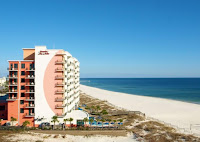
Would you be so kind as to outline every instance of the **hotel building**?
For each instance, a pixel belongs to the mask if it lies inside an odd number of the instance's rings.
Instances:
[[[79,81],[80,83],[79,75],[80,77],[79,68],[79,61],[75,58],[69,53],[63,50],[53,49],[47,49],[46,46],[35,46],[35,48],[31,48],[23,49],[23,60],[13,61],[15,60],[9,60],[9,67],[8,69],[9,73],[8,77],[9,81],[9,89],[7,101],[7,118],[9,122],[12,116],[17,119],[17,125],[22,125],[24,121],[28,120],[31,123],[30,126],[34,126],[36,127],[43,122],[51,122],[51,118],[54,116],[58,116],[60,122],[63,122],[63,118],[76,117],[74,122],[75,124],[77,119],[82,119],[88,115],[77,110],[78,114],[75,112],[78,107],[79,101]]]

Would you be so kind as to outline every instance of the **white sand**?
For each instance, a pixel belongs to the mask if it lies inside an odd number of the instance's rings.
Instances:
[[[150,97],[134,95],[109,91],[92,87],[81,85],[81,91],[82,91],[88,95],[102,100],[106,100],[112,104],[116,106],[121,107],[128,110],[135,111],[140,111],[146,114],[146,116],[149,116],[171,124],[176,126],[180,128],[184,128],[188,130],[190,129],[190,124],[196,124],[200,124],[200,105],[189,103],[184,102],[165,99],[159,98]],[[200,130],[200,126],[199,128],[192,126],[192,131],[196,133],[196,132]]]
[[[57,135],[59,136],[55,138],[55,134],[50,134],[52,135],[47,134],[29,133],[27,134],[15,134],[11,136],[13,137],[6,137],[4,138],[11,141],[24,142],[34,142],[38,141],[47,142],[136,142],[136,140],[134,140],[132,135],[128,135],[127,137],[118,136],[120,137],[102,136],[104,135],[95,136],[91,136],[85,137],[87,136],[82,136],[64,135]],[[65,138],[61,137],[64,136],[65,136]]]

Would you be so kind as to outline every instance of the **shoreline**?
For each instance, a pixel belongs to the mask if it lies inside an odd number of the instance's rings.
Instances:
[[[101,100],[105,100],[114,105],[131,111],[140,111],[148,116],[163,122],[168,123],[173,126],[175,126],[179,128],[183,128],[189,130],[191,126],[192,125],[196,124],[200,124],[200,105],[192,103],[174,100],[161,98],[146,96],[134,95],[125,93],[117,92],[110,91],[97,88],[84,85],[81,85],[81,91],[93,97],[97,98]]]
[[[164,98],[160,97],[148,96],[143,95],[133,94],[121,92],[108,90],[96,87],[84,85],[82,84],[79,85],[84,86],[85,86],[98,89],[106,91],[109,91],[115,93],[119,93],[129,95],[138,96],[150,98],[153,98],[165,100],[167,101],[168,99],[170,101],[181,102],[189,104],[196,105],[200,106],[200,103],[196,103],[184,101],[172,99]]]

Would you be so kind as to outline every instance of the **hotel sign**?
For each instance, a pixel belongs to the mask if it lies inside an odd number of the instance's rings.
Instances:
[[[47,51],[40,51],[38,55],[49,55],[49,52]]]

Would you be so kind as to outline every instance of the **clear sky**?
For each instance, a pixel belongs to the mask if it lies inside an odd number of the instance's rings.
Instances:
[[[0,7],[0,76],[6,75],[8,65],[7,60],[12,59],[22,59],[22,48],[32,48],[36,45],[47,45],[47,48],[51,48],[64,49],[68,51],[80,61],[81,65],[81,77],[200,77],[200,0],[105,0],[0,0]]]

